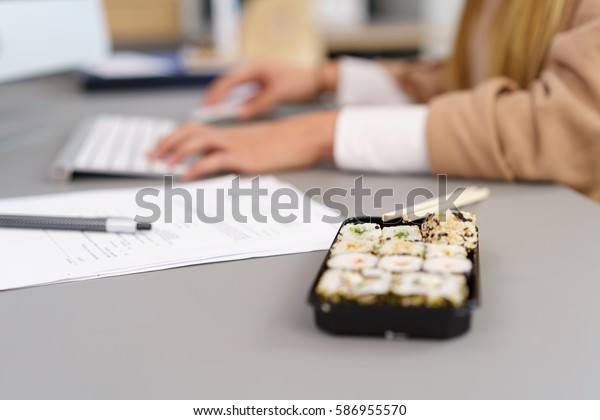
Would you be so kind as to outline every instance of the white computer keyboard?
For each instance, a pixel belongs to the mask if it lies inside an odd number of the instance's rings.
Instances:
[[[170,132],[177,126],[177,122],[173,120],[156,118],[115,115],[100,115],[94,121],[90,130],[75,157],[73,163],[73,169],[78,172],[137,174],[167,174],[180,175],[186,170],[186,165],[182,164],[170,167],[164,162],[147,159],[147,153],[154,149],[159,140]]]
[[[49,175],[55,179],[69,180],[74,174],[95,174],[119,176],[131,176],[154,177],[171,174],[177,176],[184,173],[190,163],[199,157],[191,157],[181,164],[169,167],[165,162],[148,160],[147,153],[154,149],[160,139],[177,127],[178,122],[174,120],[140,116],[130,116],[106,114],[84,120],[62,148],[50,167]],[[193,111],[186,119],[207,124],[237,118],[243,103],[258,92],[258,85],[248,83],[234,88],[223,104],[204,106]]]

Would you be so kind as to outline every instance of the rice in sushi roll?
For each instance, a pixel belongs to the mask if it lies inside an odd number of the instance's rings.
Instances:
[[[378,269],[366,269],[362,271],[363,278],[362,281],[354,286],[353,291],[353,298],[358,302],[362,304],[371,304],[376,303],[378,299],[380,299],[388,294],[390,290],[392,279],[391,274]]]
[[[420,242],[415,242],[396,240],[390,240],[383,243],[379,248],[378,253],[380,256],[395,255],[406,255],[410,256],[423,257],[425,250],[425,245]]]
[[[464,258],[448,257],[442,257],[438,258],[434,258],[425,260],[423,267],[424,271],[435,273],[469,273],[472,269],[472,262],[469,260]]]
[[[403,306],[416,306],[441,307],[449,305],[457,307],[463,305],[468,294],[468,290],[466,286],[466,278],[462,275],[435,274],[420,272],[402,274],[395,279],[390,290],[396,297]]]
[[[342,227],[339,234],[338,239],[339,241],[346,240],[367,240],[377,242],[379,242],[381,235],[381,228],[378,224],[374,223],[362,223],[358,224],[347,224]]]
[[[420,228],[418,226],[410,225],[400,225],[402,226],[383,227],[383,240],[392,240],[415,241],[422,241],[422,236]]]
[[[331,297],[337,294],[341,287],[341,278],[342,270],[326,270],[321,276],[318,283],[316,287],[316,291],[320,296],[325,297]]]
[[[334,255],[357,252],[362,253],[368,253],[374,251],[376,246],[374,242],[366,240],[344,240],[334,244],[331,250],[331,254]]]
[[[439,244],[426,244],[426,258],[456,257],[461,258],[467,258],[467,251],[465,247],[459,245]]]
[[[421,258],[412,256],[387,256],[382,258],[379,262],[378,267],[383,270],[395,273],[416,271],[420,270],[423,264],[423,260]]]
[[[374,255],[365,253],[358,253],[355,252],[351,253],[346,253],[333,256],[327,261],[328,268],[350,270],[359,270],[367,268],[373,268],[377,263],[378,258]]]
[[[416,282],[416,275],[422,273],[410,273],[406,274],[402,274],[394,278],[390,290],[393,296],[393,300],[401,305],[410,307],[415,306],[420,306],[424,305],[426,300],[424,288]]]
[[[468,295],[468,289],[466,285],[466,278],[462,275],[446,275],[442,275],[442,281],[437,283],[434,287],[428,288],[426,294],[426,306],[431,307],[441,307],[449,305],[456,307],[463,305]]]
[[[429,243],[440,244],[448,244],[464,246],[466,249],[471,250],[476,248],[478,240],[478,235],[475,216],[473,213],[460,212],[454,213],[448,209],[446,212],[436,213],[427,216],[421,227],[424,241]]]
[[[317,285],[316,290],[317,294],[322,298],[336,302],[342,297],[348,296],[355,285],[361,283],[363,279],[362,275],[356,272],[346,271],[335,269],[329,269],[323,273]]]
[[[455,223],[455,222],[476,224],[476,217],[475,213],[471,212],[455,211],[455,212],[450,209],[445,209],[447,210],[434,213],[428,215],[422,226],[423,227],[432,222]]]

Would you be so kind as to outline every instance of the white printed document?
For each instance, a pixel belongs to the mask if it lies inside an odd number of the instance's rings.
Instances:
[[[0,290],[4,290],[51,283],[82,280],[213,262],[328,249],[340,223],[331,222],[336,213],[313,200],[304,199],[303,194],[290,185],[281,182],[274,177],[262,177],[254,179],[226,176],[210,180],[147,189],[136,188],[75,192],[0,200],[0,213],[92,217],[141,217],[153,220],[151,230],[128,234],[70,231],[18,229],[0,228]],[[262,193],[259,197],[251,187],[257,181]],[[232,184],[248,195],[232,194]]]

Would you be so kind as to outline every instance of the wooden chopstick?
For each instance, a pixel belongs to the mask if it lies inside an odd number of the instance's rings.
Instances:
[[[427,200],[409,208],[383,214],[381,219],[385,222],[401,218],[410,221],[422,218],[431,213],[447,209],[440,209],[440,205],[441,197],[434,197],[434,198]],[[463,191],[456,200],[453,201],[454,206],[458,208],[479,202],[488,198],[490,194],[489,188],[482,188],[474,186],[470,186]],[[446,195],[445,200],[448,200],[454,192]]]

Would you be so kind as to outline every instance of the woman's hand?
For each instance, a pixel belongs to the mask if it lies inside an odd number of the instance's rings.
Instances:
[[[286,102],[295,102],[316,99],[323,91],[334,91],[337,78],[337,65],[333,62],[329,62],[317,68],[295,66],[287,64],[267,62],[262,62],[248,65],[221,77],[211,84],[206,91],[205,102],[209,105],[214,105],[223,101],[232,88],[243,83],[252,82],[258,84],[259,88],[258,94],[243,104],[239,118],[246,119],[257,117],[267,112],[277,105]]]
[[[274,122],[249,124],[227,127],[219,127],[189,123],[184,125],[170,135],[163,139],[149,157],[153,159],[163,159],[171,165],[176,165],[191,155],[202,153],[202,157],[188,168],[182,179],[188,180],[218,172],[228,171],[245,174],[255,174],[295,168],[306,168],[324,159],[331,159],[333,155],[333,140],[337,111],[324,111]]]

